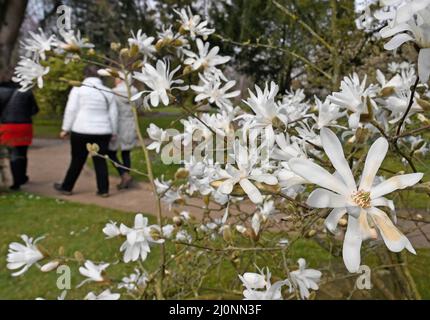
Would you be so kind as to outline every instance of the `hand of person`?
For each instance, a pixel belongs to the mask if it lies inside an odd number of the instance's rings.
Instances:
[[[65,131],[61,131],[60,133],[60,137],[61,139],[65,139],[69,134],[69,133]]]

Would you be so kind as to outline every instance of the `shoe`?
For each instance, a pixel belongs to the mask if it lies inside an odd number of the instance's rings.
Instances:
[[[131,186],[134,178],[127,173],[121,176],[121,180],[120,184],[117,185],[117,188],[118,190],[129,189]]]
[[[54,185],[53,185],[55,190],[56,190],[60,193],[67,196],[71,196],[73,192],[65,190],[62,188],[62,184],[60,183],[54,183]]]
[[[19,191],[20,189],[20,185],[13,185],[9,187],[9,190],[12,191]]]
[[[109,193],[96,192],[98,193],[96,195],[102,198],[108,198],[109,197]]]
[[[26,175],[24,178],[23,183],[22,181],[22,185],[27,184],[29,181],[29,177]]]

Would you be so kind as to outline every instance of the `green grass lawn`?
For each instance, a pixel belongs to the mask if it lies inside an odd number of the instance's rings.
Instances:
[[[49,250],[57,250],[63,245],[66,256],[73,256],[74,252],[79,250],[87,260],[113,262],[120,260],[122,256],[118,249],[121,243],[120,239],[105,240],[102,229],[108,220],[119,221],[131,226],[134,218],[134,213],[127,213],[101,208],[96,206],[79,204],[41,197],[23,193],[6,193],[0,196],[0,209],[2,221],[0,225],[0,299],[33,299],[37,297],[43,297],[49,299],[55,299],[60,293],[56,286],[57,273],[42,273],[34,266],[22,277],[12,277],[10,270],[6,269],[6,257],[9,243],[13,241],[19,241],[19,235],[24,234],[34,237],[43,235],[47,237],[40,243]],[[332,256],[324,249],[312,240],[301,240],[294,243],[289,250],[289,257],[294,261],[303,256],[313,268],[323,268],[323,273],[327,271],[328,266],[344,270],[341,258]],[[408,259],[411,269],[423,298],[430,299],[430,278],[428,274],[428,266],[430,262],[430,249],[420,249],[417,256],[408,255]],[[226,263],[222,265],[221,278],[219,270],[213,269],[204,280],[204,289],[201,294],[214,294],[218,288],[240,288],[236,273],[231,264]],[[90,291],[101,292],[102,288],[94,285],[85,285],[79,289],[74,289],[68,293],[67,298],[72,299],[81,299]],[[134,269],[132,264],[125,266],[112,264],[108,270],[110,276],[114,279],[119,279],[126,275]],[[156,268],[159,251],[154,246],[149,256],[143,265],[149,272]],[[279,265],[283,261],[268,261],[266,256],[257,256],[256,263],[260,266],[272,266]],[[85,279],[77,273],[77,264],[72,264],[72,288]],[[367,255],[364,262],[374,266],[374,257]],[[167,246],[168,255],[176,252],[177,248],[172,246]],[[240,296],[223,293],[223,297],[240,298]],[[180,264],[170,268],[180,268]]]

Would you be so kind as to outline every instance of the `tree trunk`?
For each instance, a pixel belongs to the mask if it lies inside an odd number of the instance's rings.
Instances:
[[[14,62],[12,58],[12,54],[18,37],[20,28],[25,15],[28,0],[4,0],[0,2],[0,12],[2,12],[0,19],[0,78],[11,70],[14,66]]]

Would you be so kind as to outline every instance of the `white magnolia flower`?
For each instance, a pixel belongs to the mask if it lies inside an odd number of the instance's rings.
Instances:
[[[287,126],[288,122],[288,117],[284,108],[278,105],[275,101],[279,88],[274,82],[270,82],[270,90],[267,82],[263,91],[256,85],[255,87],[256,95],[249,90],[250,97],[244,102],[251,108],[255,115],[246,114],[238,117],[238,119],[242,118],[245,119],[245,128],[264,128],[265,138],[269,146],[273,145],[275,137],[274,132],[274,127],[278,127],[282,125]]]
[[[44,67],[30,59],[22,57],[18,63],[15,69],[15,76],[11,79],[15,82],[19,83],[21,87],[19,91],[23,92],[31,89],[34,85],[35,79],[39,88],[43,88],[43,76],[49,73],[50,67]]]
[[[395,123],[401,119],[405,113],[405,112],[409,106],[410,97],[411,91],[400,91],[395,94],[389,97],[385,101],[385,108],[390,111],[391,111],[389,123]],[[408,121],[410,117],[418,112],[422,111],[421,106],[416,102],[415,98],[412,104],[407,115],[406,121]]]
[[[181,231],[177,232],[175,239],[176,241],[183,242],[191,243],[193,239],[191,235],[185,230],[179,230]]]
[[[316,124],[317,125],[317,129],[321,129],[323,127],[327,127],[336,124],[336,120],[346,115],[346,112],[340,112],[338,107],[337,106],[333,104],[327,99],[323,102],[316,97],[315,98],[316,106],[318,110],[318,116]]]
[[[191,37],[193,40],[198,36],[202,36],[206,40],[208,36],[216,30],[207,28],[208,21],[201,21],[201,17],[198,15],[193,15],[189,6],[186,11],[184,8],[180,10],[182,11],[173,10],[178,14],[180,18],[181,28],[184,31],[189,32]]]
[[[105,269],[111,264],[107,263],[104,263],[97,265],[92,262],[93,261],[87,260],[84,264],[84,266],[79,268],[79,270],[80,274],[88,278],[79,284],[78,287],[82,286],[85,283],[93,281],[94,282],[103,282],[106,280],[104,276]]]
[[[360,265],[360,249],[363,240],[378,237],[373,224],[377,227],[388,249],[394,252],[398,252],[405,248],[411,252],[416,253],[410,242],[394,225],[387,215],[376,207],[385,206],[394,209],[393,202],[383,196],[398,189],[402,189],[414,185],[423,177],[422,173],[405,174],[393,177],[373,186],[374,180],[378,170],[388,150],[388,142],[383,138],[377,139],[369,149],[360,182],[357,186],[353,175],[345,158],[340,141],[331,130],[324,127],[321,131],[321,138],[323,147],[332,164],[336,170],[336,174],[332,175],[322,167],[307,159],[293,159],[288,162],[292,171],[301,176],[308,181],[322,187],[315,190],[311,193],[307,201],[308,206],[319,208],[334,208],[324,223],[330,231],[334,231],[339,220],[344,214],[349,213],[348,226],[343,247],[343,258],[347,269],[351,272],[357,272]]]
[[[164,238],[170,238],[172,235],[174,230],[174,226],[170,224],[169,224],[162,226],[162,234]]]
[[[383,46],[387,50],[392,50],[396,49],[406,42],[411,41],[415,42],[420,49],[418,57],[418,73],[421,83],[427,83],[430,75],[430,13],[429,0],[420,0],[418,1],[413,1],[396,9],[395,13],[394,20],[381,30],[380,33],[383,38],[387,38],[392,37],[392,39]]]
[[[52,51],[50,50],[57,45],[56,40],[56,36],[52,35],[48,38],[41,28],[39,28],[39,33],[37,34],[30,31],[30,38],[25,39],[22,44],[24,49],[28,51],[33,53],[33,60],[39,61],[39,59],[46,60],[46,52]]]
[[[159,180],[159,178],[156,178],[154,181],[155,187],[156,185],[156,190],[158,194],[162,194],[169,190],[171,186],[171,180],[166,181],[164,180],[164,176],[161,176]]]
[[[124,251],[124,262],[127,263],[131,261],[137,261],[140,257],[142,261],[145,261],[148,253],[150,252],[150,244],[156,243],[159,244],[165,241],[162,239],[155,240],[153,235],[161,235],[161,233],[158,226],[154,225],[148,226],[148,219],[141,214],[137,214],[135,217],[134,225],[131,229],[123,224],[122,223],[120,227],[121,233],[127,237],[126,241],[121,245],[120,250],[121,252]]]
[[[308,299],[310,295],[309,289],[315,290],[319,290],[318,284],[320,280],[322,274],[320,271],[313,269],[306,269],[306,263],[305,259],[301,258],[298,261],[299,269],[294,271],[290,272],[290,275],[288,283],[290,286],[290,292],[292,292],[294,288],[299,290],[301,299]]]
[[[134,291],[145,288],[149,279],[147,273],[142,274],[140,270],[136,268],[134,273],[131,274],[127,277],[123,277],[121,281],[118,286],[119,289],[124,288],[128,291]]]
[[[81,34],[79,30],[75,33],[73,30],[69,30],[71,31],[61,33],[62,36],[64,41],[59,41],[58,43],[58,47],[66,51],[73,52],[78,52],[82,49],[89,49],[94,48],[94,45],[87,40],[89,39],[83,38],[82,39]]]
[[[149,138],[154,141],[149,145],[147,147],[148,150],[155,150],[158,154],[160,151],[161,145],[165,142],[169,141],[169,136],[168,132],[162,129],[155,125],[155,124],[151,123],[147,131]]]
[[[112,293],[109,288],[100,293],[101,294],[97,295],[93,292],[89,292],[84,299],[87,300],[119,300],[120,298],[120,294],[118,293]]]
[[[283,285],[287,284],[287,281],[278,281],[271,285],[271,274],[268,268],[266,268],[266,274],[264,274],[264,270],[260,270],[259,269],[260,273],[254,273],[248,272],[238,276],[245,287],[245,289],[243,292],[244,300],[282,300],[282,295],[281,290]]]
[[[351,129],[357,128],[359,124],[361,114],[367,114],[368,112],[367,99],[375,96],[375,87],[372,85],[366,88],[366,76],[361,83],[357,74],[353,72],[353,76],[345,77],[344,78],[341,83],[341,92],[335,92],[327,98],[332,103],[348,110],[353,113],[349,117],[348,121]],[[372,102],[371,98],[369,102]]]
[[[210,44],[209,42],[204,43],[199,37],[196,41],[197,48],[198,50],[198,54],[193,52],[189,50],[184,50],[185,55],[189,57],[183,63],[191,66],[193,70],[197,70],[201,68],[206,71],[214,69],[219,65],[224,64],[230,60],[230,57],[226,56],[219,56],[218,53],[220,49],[218,46],[216,46],[209,50]]]
[[[116,222],[112,222],[111,220],[111,222],[106,224],[102,231],[107,237],[107,239],[113,238],[122,234],[120,230],[118,226],[117,228]]]
[[[276,210],[275,205],[273,200],[265,200],[262,206],[259,206],[259,211],[262,216],[263,220],[265,220],[269,218],[270,216],[274,214]]]
[[[139,72],[135,72],[133,77],[137,80],[144,83],[150,90],[147,90],[140,92],[132,97],[132,100],[137,100],[145,93],[149,93],[149,95],[145,96],[144,101],[145,106],[148,106],[148,98],[153,107],[157,107],[161,101],[166,107],[169,103],[169,92],[174,89],[184,90],[188,89],[188,86],[176,86],[184,83],[182,79],[173,80],[174,74],[180,69],[180,65],[171,72],[169,62],[165,62],[159,59],[156,63],[156,68],[149,64],[145,63],[141,73]]]
[[[21,235],[21,239],[23,240],[25,245],[15,242],[9,243],[9,251],[7,257],[7,268],[11,270],[22,268],[22,269],[16,272],[12,273],[12,276],[19,276],[25,273],[31,266],[44,258],[44,256],[37,247],[36,243],[45,237],[40,237],[34,240],[26,235]]]
[[[263,198],[259,190],[251,181],[261,182],[270,185],[275,185],[278,183],[277,179],[274,175],[263,172],[260,168],[255,168],[257,161],[257,154],[253,152],[248,152],[247,148],[238,143],[236,143],[234,147],[234,154],[236,165],[227,164],[225,169],[220,169],[219,173],[222,181],[221,185],[218,187],[218,191],[225,194],[229,194],[233,191],[233,187],[237,184],[241,186],[243,190],[248,196],[253,203],[262,203]]]
[[[231,88],[235,86],[236,81],[229,81],[222,86],[222,82],[214,77],[206,77],[199,74],[201,84],[197,86],[195,85],[191,85],[191,88],[199,94],[195,98],[195,102],[199,102],[207,99],[209,103],[214,104],[220,108],[228,111],[232,111],[233,107],[231,103],[230,99],[239,95],[240,95],[240,91],[236,91],[228,92]]]
[[[135,35],[133,31],[131,31],[132,36],[133,37],[128,39],[129,46],[136,46],[143,55],[144,55],[145,59],[149,57],[153,57],[153,55],[156,50],[154,45],[152,44],[155,39],[154,37],[149,37],[139,29]]]

